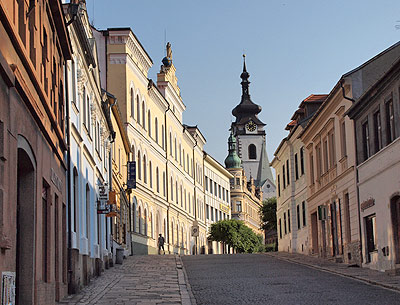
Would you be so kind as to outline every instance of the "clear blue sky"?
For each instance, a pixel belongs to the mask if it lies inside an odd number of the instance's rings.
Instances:
[[[116,0],[87,0],[89,18],[99,30],[109,27],[131,27],[154,62],[149,77],[155,79],[165,53],[164,32],[172,45],[174,65],[177,69],[178,82],[183,100],[187,107],[184,117],[184,123],[198,126],[207,140],[206,150],[222,163],[227,155],[227,139],[232,118],[231,110],[240,102],[241,90],[239,77],[242,70],[242,52],[246,53],[247,68],[250,74],[250,93],[253,101],[264,108],[258,117],[267,124],[267,149],[270,161],[281,139],[288,134],[284,129],[297,107],[304,98],[313,93],[329,93],[342,74],[356,67],[396,42],[400,40],[400,30],[396,30],[396,25],[400,25],[400,0],[345,0],[328,1],[286,0],[282,1],[250,0],[206,0],[200,1],[188,0],[152,1]]]

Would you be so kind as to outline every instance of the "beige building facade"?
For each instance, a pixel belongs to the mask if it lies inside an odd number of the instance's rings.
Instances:
[[[327,95],[311,95],[303,100],[294,114],[286,128],[289,132],[288,136],[282,140],[275,153],[271,164],[274,168],[276,173],[277,192],[277,219],[278,251],[294,252],[308,254],[309,238],[308,230],[309,226],[307,214],[308,214],[307,191],[307,177],[306,172],[307,164],[305,160],[305,147],[299,136],[308,121],[325,99]]]
[[[136,189],[132,190],[129,200],[131,207],[130,217],[131,221],[130,234],[132,254],[157,254],[157,239],[160,233],[164,236],[166,242],[165,247],[167,252],[184,254],[207,253],[206,206],[204,192],[204,147],[206,140],[197,127],[184,124],[183,117],[186,107],[181,97],[176,74],[176,69],[172,60],[172,48],[168,43],[166,56],[163,60],[156,82],[148,78],[148,72],[153,62],[130,28],[117,28],[94,32],[101,55],[99,59],[102,71],[107,71],[106,75],[100,75],[108,91],[113,93],[117,99],[122,121],[129,139],[131,154],[129,160],[136,161]],[[192,236],[191,232],[194,225],[199,227],[199,236]]]

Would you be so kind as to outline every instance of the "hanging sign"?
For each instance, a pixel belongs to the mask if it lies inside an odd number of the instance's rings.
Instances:
[[[135,189],[136,187],[136,161],[128,161],[127,166],[127,188],[130,189]]]
[[[99,185],[98,199],[100,202],[104,202],[104,203],[108,201],[109,199],[109,191],[107,182]]]

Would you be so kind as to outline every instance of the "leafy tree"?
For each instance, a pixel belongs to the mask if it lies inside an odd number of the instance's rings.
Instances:
[[[276,197],[272,197],[267,199],[263,201],[263,204],[260,210],[260,211],[262,222],[261,228],[265,230],[269,230],[276,229],[277,227],[277,220],[276,216],[277,206],[277,202]]]
[[[217,241],[222,242],[233,248],[240,253],[250,253],[263,251],[262,236],[256,234],[240,220],[231,219],[229,220],[222,220],[212,224],[209,236],[209,240]]]
[[[277,220],[276,216],[277,206],[277,202],[276,197],[272,197],[267,199],[263,201],[263,205],[260,209],[260,213],[262,221],[261,228],[265,230],[265,234],[271,231],[275,231],[276,233],[277,227]],[[273,250],[277,251],[278,249],[278,241],[277,239]]]

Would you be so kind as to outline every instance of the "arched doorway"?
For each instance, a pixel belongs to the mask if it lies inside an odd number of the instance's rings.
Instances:
[[[390,204],[391,210],[392,225],[393,231],[394,244],[395,258],[395,262],[396,264],[400,264],[400,195],[397,195],[391,199],[391,206]]]
[[[23,137],[19,136],[18,142],[17,167],[17,244],[16,267],[16,304],[33,304],[34,300],[34,253],[36,213],[35,209],[36,171],[36,164],[33,153],[28,143]],[[44,199],[49,195],[46,191]],[[44,239],[43,244],[47,243]]]

